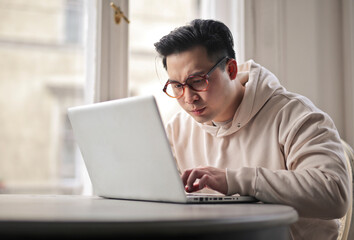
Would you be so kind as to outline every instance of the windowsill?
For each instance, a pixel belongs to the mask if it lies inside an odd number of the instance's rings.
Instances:
[[[83,184],[75,179],[69,179],[67,180],[63,180],[59,182],[53,183],[55,182],[42,183],[44,182],[17,183],[2,183],[0,189],[0,194],[48,194],[71,195],[81,195],[83,191]]]

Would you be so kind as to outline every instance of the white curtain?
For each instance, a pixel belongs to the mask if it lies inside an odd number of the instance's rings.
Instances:
[[[213,19],[218,20],[226,24],[230,29],[233,35],[234,39],[236,58],[238,63],[243,63],[245,60],[245,55],[244,48],[245,50],[244,41],[244,28],[245,24],[244,19],[244,0],[202,0],[200,6],[201,18],[206,19]]]
[[[229,26],[234,36],[236,55],[239,64],[251,58],[271,70],[288,90],[301,94],[309,98],[321,109],[328,113],[334,121],[343,139],[353,146],[354,142],[354,74],[353,70],[354,62],[354,2],[350,0],[335,1],[329,0],[316,0],[312,1],[302,0],[295,1],[289,0],[207,0],[201,0],[201,17],[219,20]]]

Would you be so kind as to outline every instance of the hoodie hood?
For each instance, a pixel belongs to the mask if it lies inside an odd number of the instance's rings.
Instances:
[[[260,110],[269,99],[274,95],[286,91],[280,84],[278,79],[270,71],[251,60],[250,60],[238,66],[238,71],[236,81],[240,81],[245,87],[245,91],[243,99],[231,122],[223,124],[217,124],[213,126],[209,124],[196,123],[204,130],[216,137],[222,137],[230,135],[238,131],[250,121]]]

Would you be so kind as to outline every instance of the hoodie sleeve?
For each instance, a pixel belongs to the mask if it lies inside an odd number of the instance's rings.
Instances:
[[[227,169],[227,179],[229,188],[228,194],[238,193],[251,195],[264,202],[284,204],[294,207],[298,212],[301,217],[306,217],[328,219],[340,218],[345,214],[349,205],[350,193],[350,182],[343,150],[338,133],[332,121],[327,114],[320,112],[314,112],[308,111],[299,116],[293,117],[294,120],[283,121],[285,116],[289,118],[289,114],[280,113],[277,119],[279,132],[279,145],[283,153],[287,169],[283,170],[272,170],[260,167],[254,168]],[[296,116],[296,110],[291,115]]]

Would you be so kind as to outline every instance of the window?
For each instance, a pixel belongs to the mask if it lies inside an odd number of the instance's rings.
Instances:
[[[173,101],[162,92],[163,87],[168,78],[162,66],[161,61],[158,57],[154,47],[154,43],[160,40],[161,37],[167,34],[172,30],[189,22],[199,16],[199,1],[195,0],[164,1],[154,0],[141,0],[139,1],[129,1],[129,17],[131,21],[129,25],[129,95],[134,96],[151,94],[155,95],[162,114],[164,121],[168,120],[178,107],[176,101]],[[170,107],[175,102],[175,108]]]
[[[74,141],[66,113],[68,107],[83,103],[85,87],[84,81],[85,61],[84,35],[85,23],[85,1],[79,0],[30,0],[26,1],[12,0],[0,0],[0,57],[0,109],[0,192],[17,193],[79,193],[82,185],[77,181],[78,175],[78,165]]]
[[[83,167],[67,115],[67,108],[86,103],[89,98],[93,101],[110,100],[119,94],[109,92],[118,90],[114,82],[117,78],[116,73],[108,75],[104,65],[115,66],[126,59],[105,56],[112,51],[111,45],[106,49],[106,40],[115,45],[117,39],[112,37],[112,28],[116,35],[123,28],[118,28],[112,21],[113,14],[108,2],[75,0],[30,0],[26,1],[14,0],[0,0],[0,65],[2,69],[0,73],[0,150],[0,192],[12,193],[81,194],[84,186],[89,185],[88,179],[82,182]],[[152,94],[156,96],[165,120],[172,116],[171,100],[162,93],[162,88],[167,76],[155,51],[153,44],[176,27],[183,25],[199,16],[199,0],[168,1],[148,0],[138,1],[115,1],[116,4],[129,4],[129,17],[131,21],[129,25],[129,96]],[[102,29],[109,20],[110,30]],[[96,29],[96,20],[103,25]],[[96,57],[100,62],[93,63]],[[108,70],[115,69],[108,66]]]

